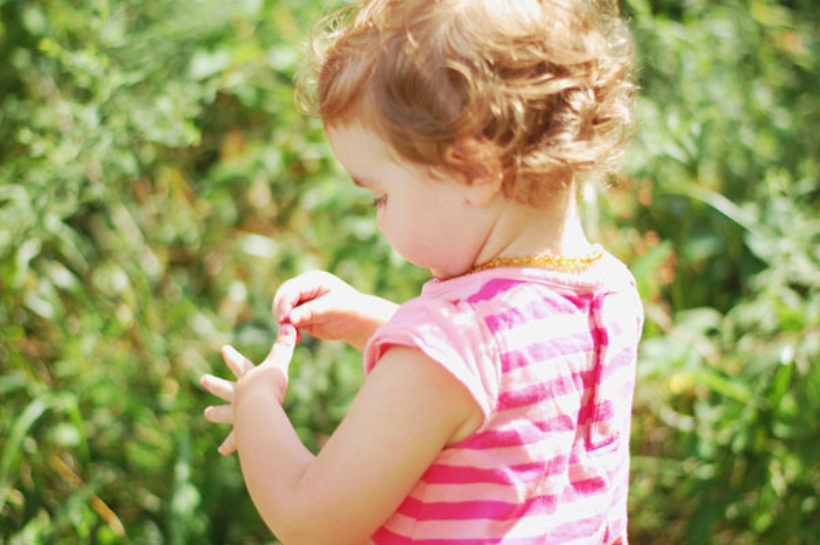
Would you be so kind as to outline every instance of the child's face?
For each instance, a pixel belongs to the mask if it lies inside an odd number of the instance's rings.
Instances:
[[[492,228],[493,214],[488,207],[472,205],[468,196],[468,186],[450,178],[434,175],[429,168],[398,159],[390,146],[375,133],[359,123],[328,125],[328,138],[337,157],[356,183],[372,192],[377,209],[378,227],[387,237],[392,246],[411,263],[430,269],[439,279],[466,273],[475,265],[478,255]]]

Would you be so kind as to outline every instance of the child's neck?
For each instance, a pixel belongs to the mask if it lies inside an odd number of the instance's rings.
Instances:
[[[549,206],[537,208],[506,199],[499,199],[497,220],[478,256],[476,263],[483,263],[498,257],[524,257],[538,255],[577,257],[588,255],[592,250],[592,246],[585,235],[578,210],[576,192],[574,186],[557,194]]]

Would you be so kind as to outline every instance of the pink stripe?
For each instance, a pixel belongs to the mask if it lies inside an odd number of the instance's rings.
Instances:
[[[500,543],[501,538],[495,540],[475,539],[433,539],[425,540],[415,539],[394,533],[387,529],[382,527],[371,537],[375,545],[424,545],[474,545],[495,544]]]
[[[460,502],[424,502],[409,496],[396,511],[400,514],[414,518],[420,521],[435,520],[465,520],[482,519],[501,520],[520,519],[528,515],[553,514],[558,502],[558,495],[546,495],[530,498],[523,503],[516,503],[487,500],[479,500]]]
[[[538,403],[547,399],[562,396],[571,393],[580,393],[592,386],[595,374],[591,371],[582,371],[582,372],[567,374],[543,383],[512,391],[505,392],[499,395],[498,402],[498,410],[501,411],[532,404]]]
[[[590,292],[589,293],[577,294],[563,294],[563,297],[568,301],[575,305],[577,309],[587,311],[594,302],[594,294]]]
[[[546,421],[530,422],[526,428],[520,429],[487,431],[479,433],[452,448],[476,450],[521,446],[537,442],[544,439],[544,435],[548,433],[565,432],[572,431],[576,428],[575,421],[569,415],[562,415]]]
[[[411,538],[392,532],[383,526],[371,537],[376,545],[494,545],[502,543],[505,545],[544,545],[544,540],[542,536],[529,538],[513,539],[505,539],[504,537],[492,538],[484,537],[475,539],[467,538],[441,538],[425,539]]]
[[[502,372],[508,372],[514,369],[546,361],[558,357],[593,351],[595,347],[592,334],[588,331],[562,337],[546,339],[540,342],[533,343],[522,350],[515,350],[502,353],[500,357]]]
[[[607,484],[603,478],[599,477],[592,478],[573,482],[570,485],[575,493],[579,496],[586,497],[600,494],[606,490]]]
[[[533,482],[547,476],[564,473],[568,466],[568,458],[564,456],[557,456],[551,460],[526,464],[513,465],[505,468],[489,468],[483,469],[470,466],[452,466],[441,464],[433,464],[422,477],[422,481],[431,484],[464,484],[481,483],[515,485]]]
[[[612,291],[603,291],[596,294],[595,293],[592,297],[591,309],[594,311],[600,311],[602,308],[607,296],[613,295],[615,293]]]
[[[482,301],[487,301],[491,300],[501,293],[505,292],[516,285],[527,283],[523,280],[516,280],[501,278],[494,278],[482,285],[480,289],[475,293],[467,298],[466,301],[471,304],[475,304]]]
[[[616,416],[616,413],[614,403],[610,400],[606,400],[598,404],[594,405],[593,415],[589,423],[599,423],[603,421],[610,420]]]
[[[594,405],[589,404],[581,408],[578,417],[578,425],[581,426],[587,425],[591,423],[599,423],[606,420],[612,419],[616,414],[613,402],[610,400],[606,400],[602,402]]]
[[[589,464],[590,445],[583,441],[577,441],[573,445],[569,454],[570,472],[570,480],[582,480],[587,477],[584,475],[579,476],[577,473],[578,468],[585,469]],[[608,464],[616,463],[616,465],[610,468],[610,473],[615,474],[624,470],[628,471],[630,462],[629,457],[624,455],[625,451],[621,452],[615,450],[607,454],[605,460],[609,460]],[[604,460],[598,463],[603,464]],[[600,457],[595,459],[601,460]],[[596,472],[600,470],[595,469]]]
[[[422,535],[427,535],[428,539],[417,537],[413,540],[382,527],[373,537],[376,544],[383,545],[429,543],[450,544],[497,543],[522,545],[556,543],[592,536],[602,530],[601,526],[609,515],[620,518],[624,516],[606,510],[589,517],[574,521],[566,521],[555,528],[545,527],[539,536],[514,540],[494,537],[506,534],[504,521],[516,522],[531,516],[552,516],[559,502],[576,502],[583,499],[604,494],[612,494],[618,491],[609,488],[605,479],[597,476],[572,482],[561,494],[540,496],[532,498],[523,504],[494,501],[442,502],[422,502],[409,496],[396,512],[411,524],[407,528],[417,528]],[[424,524],[445,524],[432,533],[420,530]],[[560,521],[553,519],[547,519],[549,527]],[[469,535],[480,536],[477,540]],[[465,531],[466,527],[476,531]]]
[[[602,372],[602,378],[605,378],[620,368],[632,365],[636,359],[636,352],[633,347],[629,347],[606,359],[603,365]]]
[[[596,327],[592,329],[593,337],[597,346],[607,346],[609,343],[609,336],[608,332],[605,327]]]
[[[605,479],[597,477],[572,482],[559,494],[551,494],[532,497],[522,503],[487,500],[476,500],[456,502],[424,502],[411,496],[407,497],[397,510],[399,514],[421,521],[446,520],[475,520],[479,519],[500,520],[522,519],[528,516],[547,515],[553,514],[559,502],[573,502],[593,496],[597,496],[611,491]]]
[[[551,541],[557,543],[568,542],[585,538],[590,538],[601,532],[603,524],[605,520],[606,513],[599,513],[594,516],[565,523],[559,526],[551,532],[550,537],[557,538]]]
[[[577,308],[572,303],[560,298],[544,298],[537,301],[533,301],[522,306],[517,306],[500,313],[487,316],[485,320],[491,332],[496,333],[527,323],[540,320],[558,314],[577,314]]]

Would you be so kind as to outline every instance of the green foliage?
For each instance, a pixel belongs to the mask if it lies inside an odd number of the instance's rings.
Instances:
[[[299,115],[292,103],[292,76],[303,55],[305,28],[325,8],[296,2],[208,1],[99,1],[87,3],[45,2],[0,2],[2,58],[0,125],[0,352],[2,404],[0,410],[0,542],[188,543],[269,540],[245,494],[235,460],[217,456],[220,433],[205,423],[200,410],[212,401],[195,383],[203,372],[223,369],[217,349],[227,341],[260,358],[267,351],[274,327],[268,307],[277,283],[298,272],[317,267],[334,269],[364,290],[385,289],[407,299],[421,277],[416,271],[394,279],[386,271],[403,269],[366,219],[365,196],[349,184],[341,184],[318,122]],[[315,447],[336,425],[361,377],[356,355],[335,344],[319,346],[309,341],[300,349],[289,407],[306,441]]]
[[[808,3],[730,2],[647,3],[628,2],[638,46],[642,95],[639,105],[641,132],[630,158],[625,186],[636,189],[641,207],[615,202],[610,212],[645,235],[639,242],[634,270],[643,285],[648,317],[639,370],[634,437],[632,512],[633,538],[637,543],[768,543],[807,544],[820,542],[820,458],[815,447],[820,431],[820,264],[819,175],[820,143],[815,127],[820,119],[820,99],[811,89],[819,71],[816,31],[820,10]]]
[[[195,383],[204,371],[224,372],[217,349],[228,341],[258,359],[265,354],[275,330],[268,303],[283,279],[313,267],[332,270],[358,287],[405,301],[427,276],[402,262],[377,235],[365,196],[345,179],[331,157],[318,121],[298,114],[292,100],[292,77],[305,56],[305,39],[310,23],[335,3],[282,0],[96,0],[88,2],[0,0],[0,126],[0,543],[271,543],[243,488],[236,460],[215,453],[223,435],[200,416],[210,398]],[[625,1],[635,35],[642,93],[638,106],[640,130],[618,185],[601,194],[584,193],[593,233],[633,268],[646,304],[647,323],[639,371],[633,434],[632,542],[640,544],[819,543],[820,462],[815,445],[820,432],[820,230],[818,204],[820,96],[816,93],[820,9],[813,1]],[[307,339],[297,350],[287,408],[306,443],[316,449],[338,423],[361,379],[359,355],[344,346]]]

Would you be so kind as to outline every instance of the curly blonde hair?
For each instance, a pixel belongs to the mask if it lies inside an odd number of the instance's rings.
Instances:
[[[556,189],[569,187],[576,174],[610,167],[619,158],[631,130],[633,93],[630,37],[618,15],[616,0],[366,0],[351,5],[321,25],[324,31],[313,40],[315,54],[315,108],[326,124],[361,121],[391,144],[401,159],[457,172],[469,180],[486,172],[490,152],[501,166],[503,193],[509,198],[536,206],[548,200]],[[464,145],[469,140],[487,145]]]

